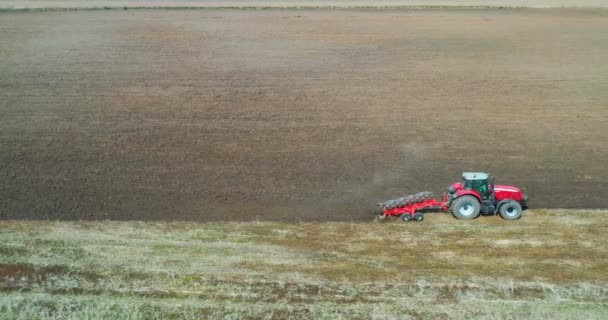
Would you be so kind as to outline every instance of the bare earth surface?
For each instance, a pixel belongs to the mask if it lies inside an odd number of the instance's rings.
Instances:
[[[0,218],[131,219],[193,219],[368,220],[375,201],[424,190],[441,192],[465,170],[486,170],[496,175],[498,183],[520,185],[530,197],[532,207],[608,207],[607,137],[608,133],[608,16],[604,11],[550,10],[329,10],[273,10],[263,11],[211,10],[133,10],[72,12],[0,13]]]
[[[567,7],[591,7],[595,8],[608,7],[608,3],[604,0],[412,0],[382,0],[378,1],[362,0],[0,0],[0,8],[90,8],[113,7],[199,7],[203,8],[224,7],[352,7],[381,7],[444,6],[470,6],[493,7],[521,7],[544,8]]]

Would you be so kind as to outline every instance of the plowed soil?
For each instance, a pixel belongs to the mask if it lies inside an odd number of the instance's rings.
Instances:
[[[518,185],[529,195],[531,207],[608,208],[608,138],[608,15],[603,11],[551,10],[276,10],[254,11],[222,10],[158,10],[13,13],[0,13],[0,218],[50,219],[323,220],[367,220],[376,201],[424,190],[441,192],[465,170],[491,171],[498,183]]]

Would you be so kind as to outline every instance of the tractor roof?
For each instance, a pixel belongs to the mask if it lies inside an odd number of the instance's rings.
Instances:
[[[463,172],[462,175],[463,179],[468,180],[487,180],[488,178],[488,174],[483,172]]]

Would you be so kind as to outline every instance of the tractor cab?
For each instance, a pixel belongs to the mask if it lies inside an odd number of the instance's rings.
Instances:
[[[465,190],[474,190],[480,195],[482,199],[487,199],[491,197],[492,191],[493,188],[489,182],[489,176],[487,173],[479,172],[464,172],[462,175],[462,188]]]

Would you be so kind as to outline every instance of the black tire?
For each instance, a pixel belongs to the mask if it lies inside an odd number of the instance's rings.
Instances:
[[[424,215],[421,213],[416,213],[413,218],[414,220],[419,222],[424,220]]]
[[[480,213],[480,204],[478,200],[474,196],[466,195],[458,198],[453,201],[450,209],[454,217],[458,219],[474,219],[478,217]]]
[[[412,218],[410,214],[406,213],[404,215],[403,213],[401,217],[402,221],[407,222],[411,221]]]
[[[499,211],[500,216],[504,219],[507,220],[516,220],[522,217],[523,210],[521,206],[518,202],[514,201],[508,201],[500,206]]]

